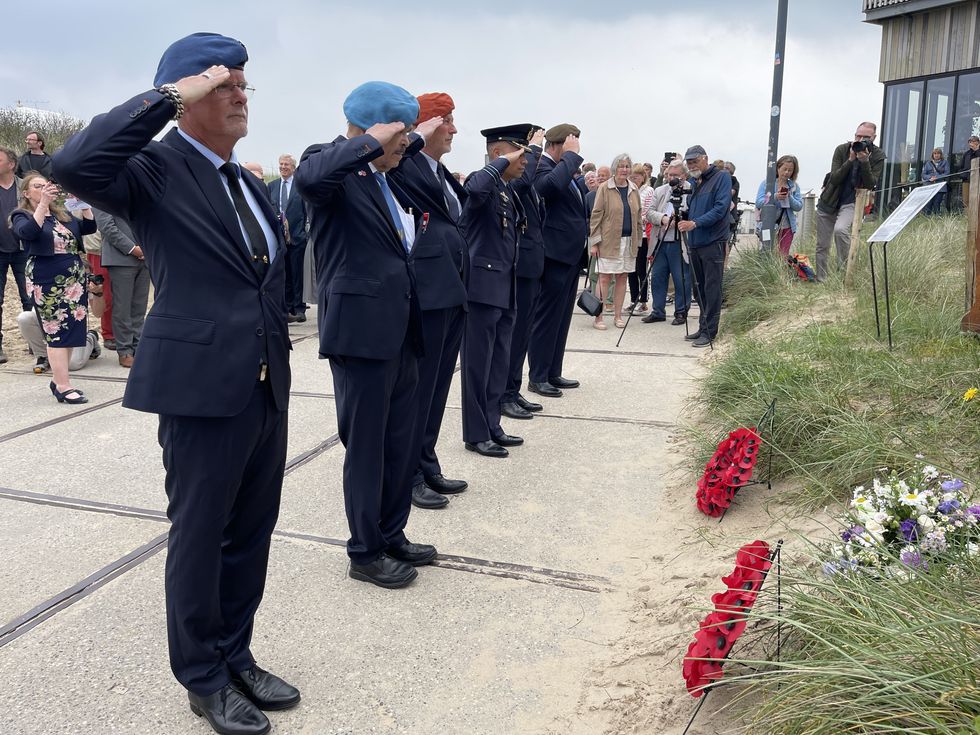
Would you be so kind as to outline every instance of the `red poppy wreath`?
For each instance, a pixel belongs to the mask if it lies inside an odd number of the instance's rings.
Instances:
[[[699,510],[712,517],[720,517],[730,505],[738,489],[750,482],[757,459],[761,441],[754,427],[737,429],[719,443],[715,452],[706,465],[704,473],[697,483],[696,503]]]
[[[703,619],[683,660],[682,673],[689,692],[695,698],[702,696],[708,686],[722,678],[722,666],[734,644],[746,627],[747,616],[754,604],[767,574],[772,565],[769,546],[766,542],[757,540],[742,547],[736,554],[736,565],[733,573],[721,579],[726,584],[726,590],[711,597],[715,609]]]

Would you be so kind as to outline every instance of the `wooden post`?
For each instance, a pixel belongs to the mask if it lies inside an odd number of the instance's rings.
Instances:
[[[867,189],[858,189],[856,192],[854,216],[851,233],[850,244],[844,282],[846,288],[850,288],[853,278],[853,272],[855,267],[858,251],[861,245],[860,231],[863,223],[864,211],[868,198],[869,193]]]
[[[962,331],[980,334],[980,221],[980,163],[980,159],[973,159],[971,166],[968,208],[968,231],[966,253],[966,304],[967,312],[960,323]]]

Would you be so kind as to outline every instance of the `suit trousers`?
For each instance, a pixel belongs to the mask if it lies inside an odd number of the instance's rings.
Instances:
[[[817,210],[816,219],[817,237],[815,259],[815,274],[818,281],[822,281],[826,278],[828,271],[828,260],[832,238],[835,244],[837,264],[839,268],[844,267],[848,258],[850,247],[851,230],[855,214],[855,204],[851,203],[840,207],[837,212],[830,214]]]
[[[531,382],[542,383],[554,377],[562,376],[563,359],[576,296],[579,264],[569,264],[546,258],[539,297],[532,326],[528,350],[529,378]]]
[[[514,329],[511,344],[509,373],[502,402],[515,402],[521,390],[524,365],[527,354],[532,322],[540,291],[540,279],[518,278],[516,295],[517,309]]]
[[[695,277],[700,312],[699,323],[699,331],[714,340],[717,336],[721,309],[724,265],[727,248],[727,240],[722,240],[705,246],[689,249],[693,273]]]
[[[298,315],[306,314],[307,305],[304,300],[304,266],[307,244],[305,240],[299,243],[294,243],[286,246],[285,274],[285,289],[286,305],[288,313]]]
[[[503,309],[470,301],[463,343],[462,374],[463,412],[463,441],[469,443],[476,443],[492,439],[504,433],[500,425],[500,402],[504,392],[510,367],[510,348],[515,319],[515,310]]]
[[[147,309],[150,284],[149,270],[144,262],[137,266],[105,266],[110,275],[109,280],[112,293],[112,332],[115,338],[117,354],[121,356],[134,354],[139,342]]]
[[[347,551],[352,563],[370,564],[389,548],[403,545],[406,541],[404,531],[411,509],[411,476],[418,462],[418,452],[415,438],[418,408],[419,359],[406,339],[398,356],[388,360],[330,356],[335,392],[340,439],[346,450],[343,473],[345,509],[351,535],[347,543]]]
[[[0,252],[0,346],[2,346],[2,318],[8,267],[14,278],[21,304],[21,311],[32,311],[34,306],[32,297],[28,293],[26,287],[25,272],[28,256],[27,251],[19,251],[15,252]],[[0,226],[6,226],[1,222]],[[44,354],[43,350],[40,354]]]
[[[286,457],[288,413],[277,411],[268,382],[256,381],[250,401],[239,415],[219,418],[160,415],[158,436],[166,472],[167,514],[171,521],[165,577],[167,622],[171,668],[180,683],[194,693],[205,697],[227,684],[231,673],[243,670],[255,663],[249,648],[254,617],[264,591],[271,537],[277,519]]]
[[[424,344],[424,356],[419,361],[419,400],[416,430],[416,442],[419,446],[418,463],[412,482],[413,486],[423,482],[424,478],[442,474],[442,469],[435,451],[462,340],[466,314],[461,306],[443,309],[436,309],[422,312],[422,328]]]

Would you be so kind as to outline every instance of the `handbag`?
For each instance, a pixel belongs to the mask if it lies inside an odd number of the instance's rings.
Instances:
[[[603,307],[602,303],[599,298],[594,295],[591,290],[591,282],[590,278],[592,263],[592,258],[590,258],[586,279],[586,287],[580,293],[577,300],[577,306],[587,314],[594,317],[598,316],[602,313]]]

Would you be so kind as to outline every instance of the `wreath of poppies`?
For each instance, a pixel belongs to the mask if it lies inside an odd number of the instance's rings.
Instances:
[[[699,510],[712,517],[718,517],[729,507],[738,489],[750,482],[754,467],[757,462],[761,441],[755,427],[750,428],[740,428],[732,432],[718,444],[716,451],[706,465],[704,473],[697,483],[696,503]]]
[[[683,661],[682,671],[689,693],[696,698],[703,695],[706,687],[722,678],[722,666],[732,647],[746,627],[748,614],[755,602],[767,574],[772,565],[769,545],[763,541],[757,540],[742,547],[736,554],[736,565],[733,573],[721,579],[726,586],[725,591],[712,595],[714,610],[703,619]]]

